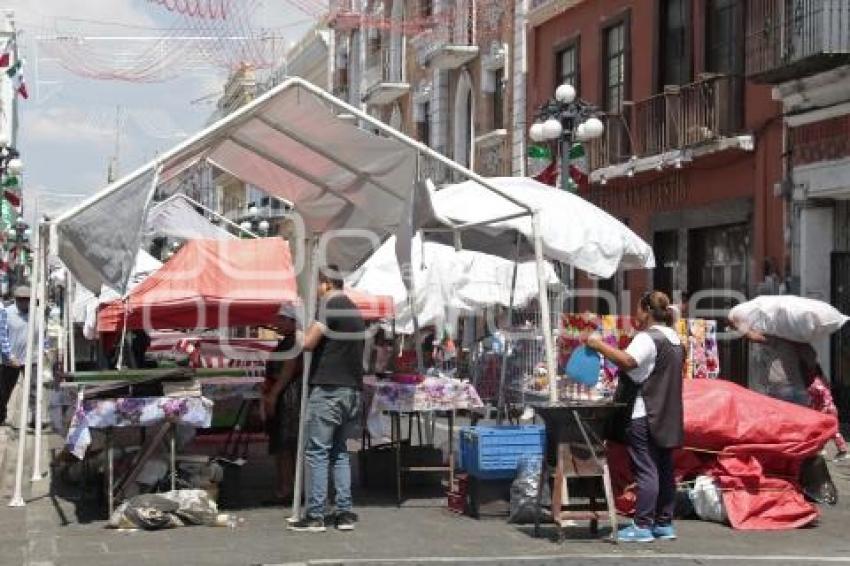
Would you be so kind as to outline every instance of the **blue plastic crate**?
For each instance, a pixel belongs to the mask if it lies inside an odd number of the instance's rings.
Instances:
[[[545,447],[545,427],[540,425],[523,425],[519,426],[488,426],[464,427],[460,428],[459,459],[462,469],[469,474],[480,479],[511,479],[516,476],[518,460],[522,455],[543,455]]]

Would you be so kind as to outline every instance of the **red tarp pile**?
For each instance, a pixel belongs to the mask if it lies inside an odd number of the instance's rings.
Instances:
[[[128,329],[184,329],[263,325],[273,323],[282,303],[299,301],[289,245],[281,238],[189,241],[161,268],[132,290],[126,302],[119,300],[103,305],[98,313],[98,331],[104,333],[121,332],[125,311]],[[367,320],[391,317],[393,310],[392,297],[376,297],[357,292],[352,298]]]
[[[724,503],[732,528],[748,530],[772,530],[797,528],[813,522],[819,515],[817,507],[804,499],[798,482],[800,466],[804,460],[818,453],[837,431],[837,422],[834,417],[765,396],[724,380],[686,380],[684,386],[685,448],[676,453],[676,480],[692,480],[698,475],[711,475],[722,489]],[[621,512],[632,513],[634,506],[633,482],[627,454],[623,446],[613,445],[609,451],[612,477],[617,495],[617,507]]]

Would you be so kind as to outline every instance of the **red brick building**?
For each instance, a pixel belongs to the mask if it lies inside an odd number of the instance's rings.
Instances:
[[[783,130],[780,105],[772,100],[770,87],[748,81],[745,75],[746,3],[742,0],[532,0],[528,33],[528,114],[530,123],[538,107],[552,97],[557,84],[571,82],[581,97],[605,112],[606,134],[588,146],[590,185],[585,196],[624,221],[654,246],[658,267],[652,273],[632,272],[598,284],[627,299],[653,286],[674,293],[714,288],[733,289],[750,296],[764,279],[764,261],[769,260],[782,279],[788,259],[785,240],[786,204],[778,192],[782,178]],[[726,352],[728,371],[740,371],[744,366],[730,366],[728,356],[743,354]]]

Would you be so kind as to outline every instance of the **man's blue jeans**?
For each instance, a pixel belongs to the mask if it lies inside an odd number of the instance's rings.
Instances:
[[[352,431],[360,412],[360,392],[354,388],[330,386],[314,386],[310,392],[308,406],[307,440],[305,455],[311,478],[307,502],[307,517],[312,518],[323,518],[327,499],[329,466],[332,470],[336,495],[335,505],[337,512],[350,511],[352,507],[350,462],[346,444],[346,440]]]

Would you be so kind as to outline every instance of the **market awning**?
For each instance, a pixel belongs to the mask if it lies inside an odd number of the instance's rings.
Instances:
[[[124,291],[154,188],[203,161],[292,204],[301,218],[305,237],[335,232],[324,244],[325,262],[348,270],[366,258],[398,226],[406,210],[416,176],[417,144],[401,135],[379,136],[337,115],[342,103],[301,79],[292,78],[123,179],[117,181],[75,209],[56,219],[60,257],[83,285],[95,291],[103,284]]]
[[[543,252],[546,259],[560,261],[599,277],[609,278],[619,269],[654,268],[655,260],[651,246],[616,218],[577,195],[550,187],[529,178],[506,177],[488,179],[489,183],[528,208],[539,212]],[[523,208],[473,181],[467,181],[437,190],[429,190],[431,208],[422,222],[428,239],[451,245],[459,244],[463,249],[483,252],[507,258],[534,259],[532,219]]]
[[[178,194],[152,206],[146,220],[144,237],[150,239],[157,237],[167,237],[187,240],[192,239],[226,239],[235,238],[235,236],[213,223],[200,213],[196,209],[183,194]]]
[[[256,325],[274,322],[281,303],[298,301],[298,297],[289,245],[279,237],[262,239],[196,240],[188,241],[164,266],[135,288],[124,301],[120,299],[101,307],[98,317],[98,331],[103,332],[120,332],[126,312],[128,329],[190,329]]]
[[[391,238],[356,271],[346,279],[354,288],[369,293],[391,296],[396,308],[395,330],[408,334],[413,331],[411,305],[421,327],[452,320],[460,312],[472,312],[483,307],[497,305],[510,306],[513,293],[513,305],[522,308],[538,295],[538,281],[535,262],[517,263],[497,256],[465,250],[456,251],[453,247],[434,242],[425,241],[418,235],[414,238],[412,248],[411,277],[413,284],[413,301],[408,301],[408,293],[395,254],[395,236]],[[547,283],[554,286],[561,283],[551,264],[547,262],[545,269]],[[516,282],[513,276],[516,267]]]

